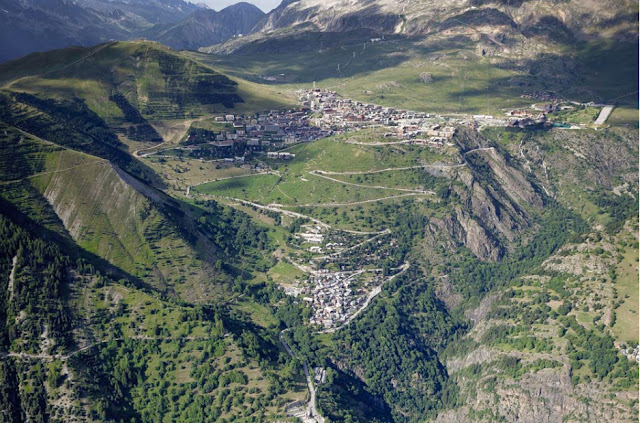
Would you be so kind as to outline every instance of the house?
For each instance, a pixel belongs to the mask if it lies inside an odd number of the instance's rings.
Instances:
[[[528,116],[529,114],[530,113],[525,110],[521,109],[515,109],[517,110],[512,110],[508,112],[507,113],[508,116]]]
[[[303,233],[299,235],[307,242],[314,243],[322,243],[324,237],[322,234],[308,233]]]
[[[290,159],[295,157],[295,154],[294,154],[287,152],[268,152],[267,155],[268,158],[277,159]]]

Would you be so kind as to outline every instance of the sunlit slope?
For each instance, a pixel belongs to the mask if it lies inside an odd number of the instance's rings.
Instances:
[[[484,35],[469,29],[467,33],[453,34],[438,32],[423,36],[388,35],[384,40],[372,42],[376,34],[355,32],[333,33],[304,32],[298,33],[274,33],[247,44],[231,54],[220,49],[200,49],[204,54],[189,53],[195,58],[233,75],[261,82],[274,81],[287,87],[311,87],[314,81],[317,87],[335,90],[346,97],[386,106],[438,113],[502,114],[508,109],[529,105],[534,101],[520,96],[547,91],[567,100],[603,102],[637,108],[638,39],[624,41],[603,39],[565,44],[542,38],[527,39],[519,35],[518,43],[502,33]]]
[[[129,119],[130,107],[136,110],[145,118],[151,120],[178,119],[216,112],[257,107],[271,108],[285,105],[289,102],[274,90],[232,79],[210,67],[194,61],[160,44],[146,41],[105,43],[91,48],[73,48],[32,55],[0,65],[0,80],[11,90],[31,93],[42,97],[71,98],[75,97],[83,99],[89,107],[104,119]]]
[[[1,196],[22,213],[52,230],[72,239],[81,248],[120,269],[155,289],[196,301],[224,294],[227,277],[223,272],[213,270],[210,264],[215,258],[215,246],[204,243],[194,228],[183,224],[180,204],[144,185],[106,160],[46,143],[5,126],[8,135],[2,136],[3,156],[10,157],[21,166],[10,165],[11,160],[3,160]]]

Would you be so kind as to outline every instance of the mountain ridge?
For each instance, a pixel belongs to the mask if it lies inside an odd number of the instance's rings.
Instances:
[[[196,50],[202,46],[220,43],[234,37],[248,33],[265,14],[258,8],[250,3],[240,2],[218,11],[207,9],[202,9],[194,12],[179,22],[166,25],[156,25],[140,35],[160,42],[178,50],[185,49]]]

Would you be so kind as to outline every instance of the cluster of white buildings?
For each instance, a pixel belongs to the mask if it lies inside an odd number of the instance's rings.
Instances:
[[[449,142],[455,133],[455,128],[451,126],[442,127],[437,122],[441,117],[425,113],[399,109],[366,103],[340,97],[336,92],[322,89],[316,89],[301,92],[299,100],[303,108],[319,115],[313,122],[317,126],[337,132],[368,127],[385,127],[394,128],[384,136],[387,137],[391,136],[403,140],[414,140],[413,143],[437,147]]]
[[[323,89],[300,91],[299,101],[302,107],[316,113],[321,113],[322,117],[317,119],[316,125],[327,128],[357,128],[371,126],[383,126],[408,120],[418,120],[434,117],[425,113],[403,110],[366,103],[340,97],[336,92]]]
[[[364,296],[360,295],[355,295],[351,288],[354,277],[352,273],[337,272],[333,273],[323,273],[312,276],[311,281],[312,287],[308,289],[307,294],[303,300],[310,302],[314,313],[310,320],[311,325],[316,324],[329,328],[337,326],[348,319],[358,308],[364,302]]]
[[[452,126],[442,126],[438,123],[425,125],[426,124],[408,123],[409,124],[398,125],[395,132],[387,132],[384,137],[395,137],[401,140],[410,140],[412,144],[425,145],[432,147],[440,147],[446,144],[453,145],[451,141],[456,132],[456,128]]]
[[[315,369],[314,367],[314,379],[317,384],[324,384],[326,381],[326,371],[324,368],[320,367],[316,367]]]
[[[267,158],[274,159],[282,159],[286,160],[290,159],[295,158],[295,154],[287,152],[279,152],[273,151],[275,152],[268,152],[267,154]]]
[[[208,143],[216,147],[229,147],[239,143],[245,143],[249,146],[273,147],[277,148],[301,142],[308,142],[329,136],[333,132],[316,127],[310,124],[307,112],[290,110],[286,111],[272,110],[273,111],[251,115],[234,115],[230,114],[214,118],[215,122],[228,124],[229,129],[219,131],[193,130],[186,141],[192,143]]]
[[[305,242],[319,244],[323,243],[324,239],[323,229],[319,226],[306,225],[308,226],[303,226],[304,232],[295,235],[296,237],[301,239]]]

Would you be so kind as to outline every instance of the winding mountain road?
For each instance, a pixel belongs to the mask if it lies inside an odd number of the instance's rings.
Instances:
[[[325,419],[318,411],[316,405],[316,390],[313,384],[313,380],[310,375],[307,363],[303,361],[303,368],[309,393],[309,400],[306,407],[306,415],[308,418],[302,421],[308,422],[325,423]],[[284,338],[283,334],[291,329],[288,328],[281,331],[278,338],[288,354],[293,358],[298,358]]]
[[[422,194],[435,194],[433,191],[427,190],[414,189],[404,188],[388,187],[379,185],[368,185],[349,182],[344,181],[325,175],[312,171],[308,173],[317,177],[323,178],[336,183],[363,188],[373,189],[390,190],[404,192],[408,192]]]

